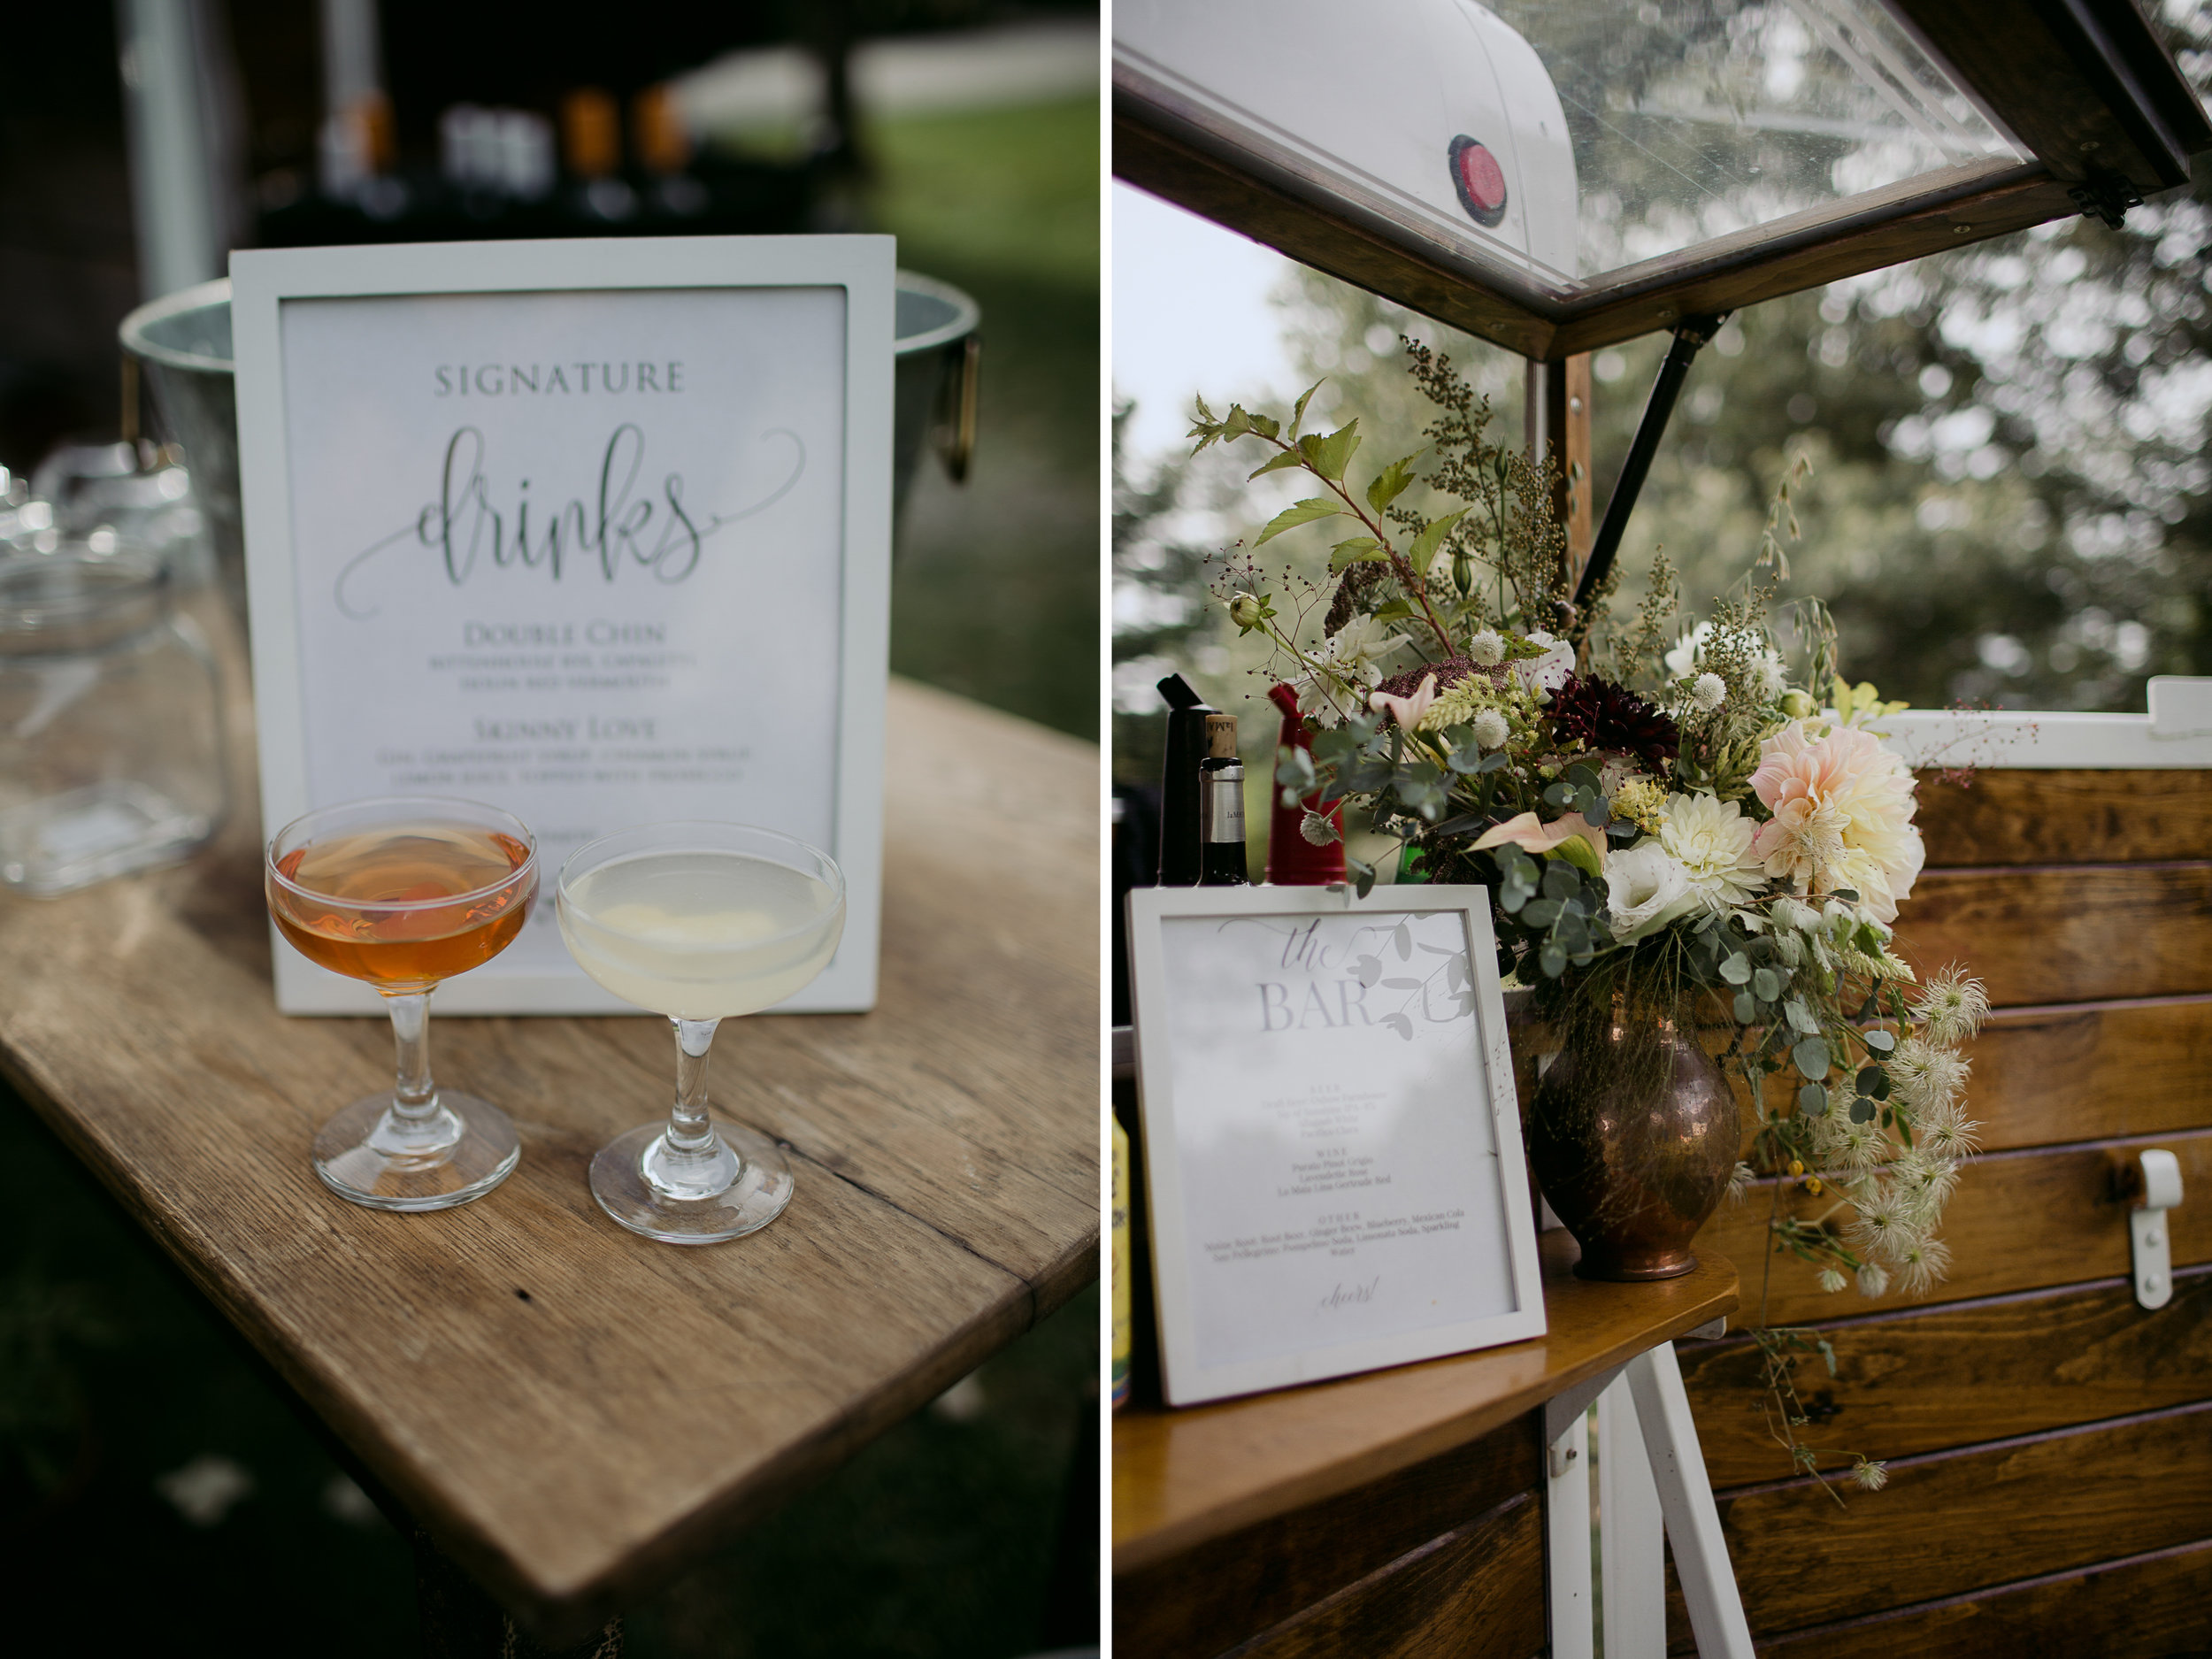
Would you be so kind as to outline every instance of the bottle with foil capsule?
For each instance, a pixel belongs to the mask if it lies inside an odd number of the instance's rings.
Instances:
[[[1200,764],[1201,827],[1202,840],[1200,886],[1248,885],[1244,822],[1244,771],[1237,751],[1237,720],[1234,715],[1215,713],[1206,716],[1207,756]]]

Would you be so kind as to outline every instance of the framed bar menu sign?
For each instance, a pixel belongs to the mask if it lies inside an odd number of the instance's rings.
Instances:
[[[1341,887],[1153,888],[1130,893],[1134,1033],[1165,1397],[1177,1406],[1540,1336],[1547,1326],[1486,890],[1475,887],[1378,888],[1363,902]]]
[[[832,853],[848,879],[848,922],[833,964],[786,1008],[854,1010],[874,1002],[880,894],[881,776],[889,583],[894,242],[884,236],[532,242],[243,251],[232,258],[240,440],[264,821],[272,829],[311,809],[361,796],[424,794],[481,799],[520,817],[540,838],[544,896],[520,939],[499,957],[441,988],[440,1005],[455,1012],[632,1012],[572,966],[554,923],[552,879],[576,846],[620,827],[687,818],[748,822],[792,833]],[[372,1012],[375,994],[308,963],[280,940],[275,946],[279,1006],[302,1014]]]

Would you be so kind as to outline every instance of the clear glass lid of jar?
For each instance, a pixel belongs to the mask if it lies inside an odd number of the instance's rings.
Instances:
[[[96,553],[80,542],[66,542],[51,553],[20,553],[0,557],[0,656],[53,656],[99,650],[131,638],[164,621],[171,601],[169,573],[161,561],[136,550]]]

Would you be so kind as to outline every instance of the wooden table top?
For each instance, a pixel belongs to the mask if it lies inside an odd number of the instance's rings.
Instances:
[[[313,1132],[338,1105],[390,1083],[394,1056],[384,1021],[287,1018],[274,1010],[251,790],[220,842],[190,864],[45,902],[0,895],[0,1069],[378,1478],[498,1597],[550,1631],[595,1624],[918,1408],[1096,1277],[1099,1223],[1098,749],[917,684],[893,682],[888,706],[881,996],[871,1015],[756,1016],[725,1026],[710,1075],[716,1110],[789,1143],[797,1186],[789,1210],[763,1233],[714,1248],[670,1248],[629,1234],[600,1214],[585,1185],[588,1158],[612,1134],[666,1111],[674,1046],[662,1019],[434,1018],[431,1052],[437,1078],[500,1102],[521,1130],[521,1166],[491,1195],[446,1212],[400,1216],[349,1205],[320,1187],[307,1157]]]
[[[1113,1571],[1118,1574],[1148,1568],[1210,1540],[1345,1492],[1481,1437],[1584,1380],[1596,1377],[1639,1353],[1736,1310],[1739,1277],[1728,1260],[1708,1249],[1691,1275],[1637,1286],[1583,1281],[1571,1271],[1580,1252],[1570,1234],[1555,1229],[1540,1235],[1548,1332],[1541,1339],[1191,1408],[1131,1407],[1116,1413],[1113,1430]]]

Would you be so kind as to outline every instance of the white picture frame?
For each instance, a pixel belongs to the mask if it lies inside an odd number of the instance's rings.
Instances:
[[[692,818],[757,822],[814,841],[836,859],[847,880],[848,921],[836,958],[784,1011],[865,1011],[876,1000],[882,881],[882,773],[890,580],[895,240],[885,235],[603,239],[254,250],[231,256],[239,434],[263,824],[269,831],[334,800],[400,792],[460,795],[508,807],[540,832],[543,884],[526,942],[440,988],[440,1009],[462,1014],[635,1014],[550,946],[554,879],[572,843],[637,823]],[[365,472],[396,456],[410,469],[389,492],[403,563],[370,565],[380,582],[419,582],[434,527],[445,536],[444,573],[503,579],[545,575],[528,601],[488,610],[530,650],[575,626],[528,619],[580,588],[559,579],[629,576],[619,626],[652,640],[656,626],[695,642],[659,680],[697,729],[707,717],[761,737],[726,747],[608,749],[644,758],[592,776],[641,778],[637,787],[577,782],[574,810],[519,811],[511,798],[560,799],[556,769],[457,771],[455,784],[395,787],[392,779],[447,776],[435,767],[355,764],[318,784],[359,738],[367,719],[330,678],[348,672],[331,644],[330,595],[381,626],[379,662],[424,646],[388,607],[329,581],[359,563],[329,527],[324,494],[357,487],[344,463],[358,443]],[[458,388],[483,455],[495,455],[506,423],[566,465],[558,480],[541,476],[537,525],[524,515],[540,456],[524,452],[474,499],[494,560],[457,556],[457,425],[435,485],[423,480],[417,419],[432,436],[465,417],[435,400]],[[730,571],[772,546],[799,595],[786,611],[732,605],[647,580],[680,518],[692,563],[726,595]],[[375,1013],[375,993],[308,962],[272,931],[277,1003],[288,1014]],[[581,357],[648,341],[685,373],[601,374],[602,409],[553,398],[562,349]],[[648,446],[664,439],[680,454],[708,456],[706,479],[733,499],[657,498]],[[609,437],[595,497],[580,445],[592,419],[636,428],[638,495],[607,504],[625,460]],[[554,742],[576,722],[576,698],[549,690],[545,720],[476,719],[480,741]],[[702,540],[757,513],[741,551],[702,562]],[[805,672],[749,668],[803,641],[814,649]],[[351,689],[359,708],[412,681],[388,672]],[[611,713],[605,729],[649,746],[656,724]],[[659,529],[619,541],[641,503],[662,508]],[[493,355],[474,364],[451,343],[482,336]],[[527,383],[489,372],[510,358],[531,362]],[[595,510],[602,572],[583,570]],[[475,625],[439,619],[459,646]],[[362,539],[391,526],[357,512]],[[800,411],[778,427],[772,396]],[[601,752],[514,748],[515,756]],[[511,637],[486,622],[489,650]]]
[[[1127,895],[1133,1021],[1164,1396],[1178,1407],[1539,1337],[1547,1330],[1538,1247],[1486,888],[1439,885],[1377,887],[1363,900],[1344,887],[1138,887]],[[1365,1002],[1375,988],[1409,1001],[1399,1010]]]

